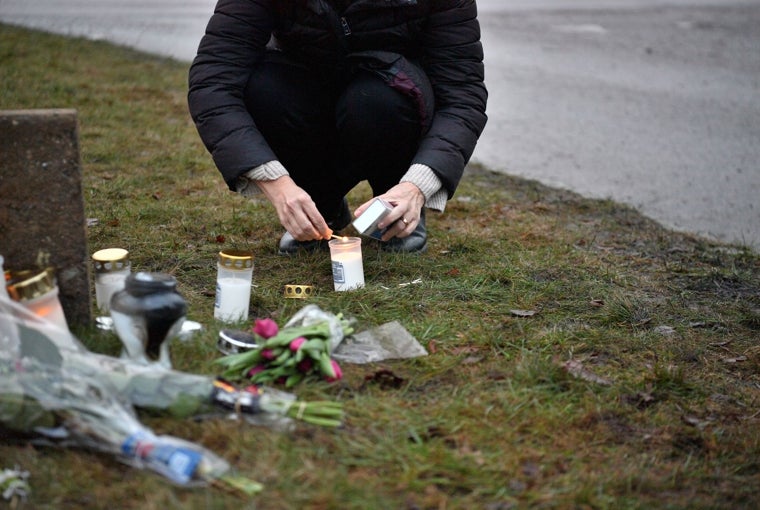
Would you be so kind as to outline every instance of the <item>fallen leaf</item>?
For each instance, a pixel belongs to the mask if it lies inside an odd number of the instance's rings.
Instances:
[[[224,235],[217,235],[215,238],[215,242],[219,244],[223,244],[224,243],[226,239]]]
[[[510,313],[514,316],[525,318],[534,316],[539,312],[535,310],[526,310],[512,309],[511,308]]]
[[[724,358],[722,361],[726,363],[731,363],[731,364],[740,362],[747,361],[747,357],[742,355],[742,356],[731,357],[729,358]]]
[[[654,328],[654,332],[664,336],[668,336],[673,335],[676,331],[674,328],[666,325],[661,325]]]
[[[500,381],[508,379],[508,375],[504,372],[501,372],[493,370],[488,372],[486,375],[489,379],[496,381]]]
[[[696,417],[692,416],[682,415],[681,420],[687,425],[695,427],[699,429],[703,429],[710,424],[710,420],[702,420]]]
[[[642,391],[637,393],[633,395],[625,395],[624,397],[625,401],[635,406],[639,409],[643,409],[648,407],[656,402],[656,400],[654,396],[651,392],[647,391],[646,392]]]
[[[600,299],[594,299],[590,301],[590,305],[596,307],[600,307],[604,306],[604,301]]]
[[[449,276],[457,276],[459,275],[461,271],[457,268],[451,268],[446,274]]]
[[[365,384],[370,383],[377,384],[384,389],[398,389],[404,384],[405,380],[388,369],[381,369],[372,374],[365,376]]]
[[[99,219],[95,218],[87,218],[86,222],[86,226],[89,227],[93,227],[98,225],[99,223]]]
[[[537,463],[531,462],[527,462],[522,465],[521,469],[523,474],[524,475],[529,478],[535,478],[539,476],[541,472],[541,468]]]
[[[452,348],[448,351],[453,355],[471,354],[476,353],[480,350],[476,346],[457,346]]]
[[[562,364],[562,368],[566,370],[571,376],[590,382],[607,386],[611,385],[610,381],[593,373],[583,367],[582,363],[576,360],[571,359]]]
[[[472,448],[468,445],[465,444],[458,449],[458,453],[462,456],[469,457],[474,461],[476,465],[481,466],[485,465],[485,460],[483,455],[481,451]]]

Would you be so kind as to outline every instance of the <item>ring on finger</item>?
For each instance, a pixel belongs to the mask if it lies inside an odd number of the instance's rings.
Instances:
[[[403,217],[399,219],[405,224],[403,225],[407,226],[409,223],[409,221],[405,218]]]

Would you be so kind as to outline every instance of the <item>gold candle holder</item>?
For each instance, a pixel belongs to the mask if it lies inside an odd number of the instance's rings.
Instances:
[[[285,285],[284,294],[284,298],[295,299],[305,299],[311,297],[314,293],[314,287],[310,285]]]

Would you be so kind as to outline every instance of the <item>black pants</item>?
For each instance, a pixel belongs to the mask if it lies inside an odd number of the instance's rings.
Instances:
[[[307,68],[278,56],[262,62],[251,76],[245,91],[245,103],[263,136],[296,183],[310,194],[326,221],[330,221],[339,215],[343,197],[361,181],[367,180],[376,196],[395,186],[408,169],[420,142],[422,131],[419,110],[411,98],[392,88],[380,77],[368,71],[358,71],[343,79],[318,75]]]

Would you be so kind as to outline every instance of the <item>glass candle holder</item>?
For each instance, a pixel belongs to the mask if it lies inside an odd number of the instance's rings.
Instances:
[[[163,273],[135,272],[127,277],[124,288],[114,294],[111,300],[110,313],[115,331],[124,346],[122,357],[143,364],[156,362],[165,368],[172,368],[169,352],[169,340],[178,335],[182,328],[187,311],[187,304],[177,289],[177,281],[173,276]]]
[[[239,322],[247,319],[249,308],[252,283],[253,263],[253,255],[248,252],[232,250],[219,251],[217,265],[216,296],[214,310],[215,319],[229,323]]]
[[[92,256],[95,273],[95,282],[96,300],[97,308],[103,313],[108,313],[112,296],[125,287],[125,281],[131,270],[131,265],[128,251],[120,248],[109,248],[95,252]]]
[[[346,291],[364,287],[365,283],[364,279],[363,264],[361,248],[361,239],[357,237],[342,237],[344,238],[330,240],[328,244],[330,249],[334,287],[335,291]]]
[[[52,267],[41,271],[26,271],[10,272],[10,278],[7,289],[10,298],[18,302],[38,316],[47,320],[68,331],[68,327],[62,307],[58,297],[59,291],[55,277],[55,272]]]

